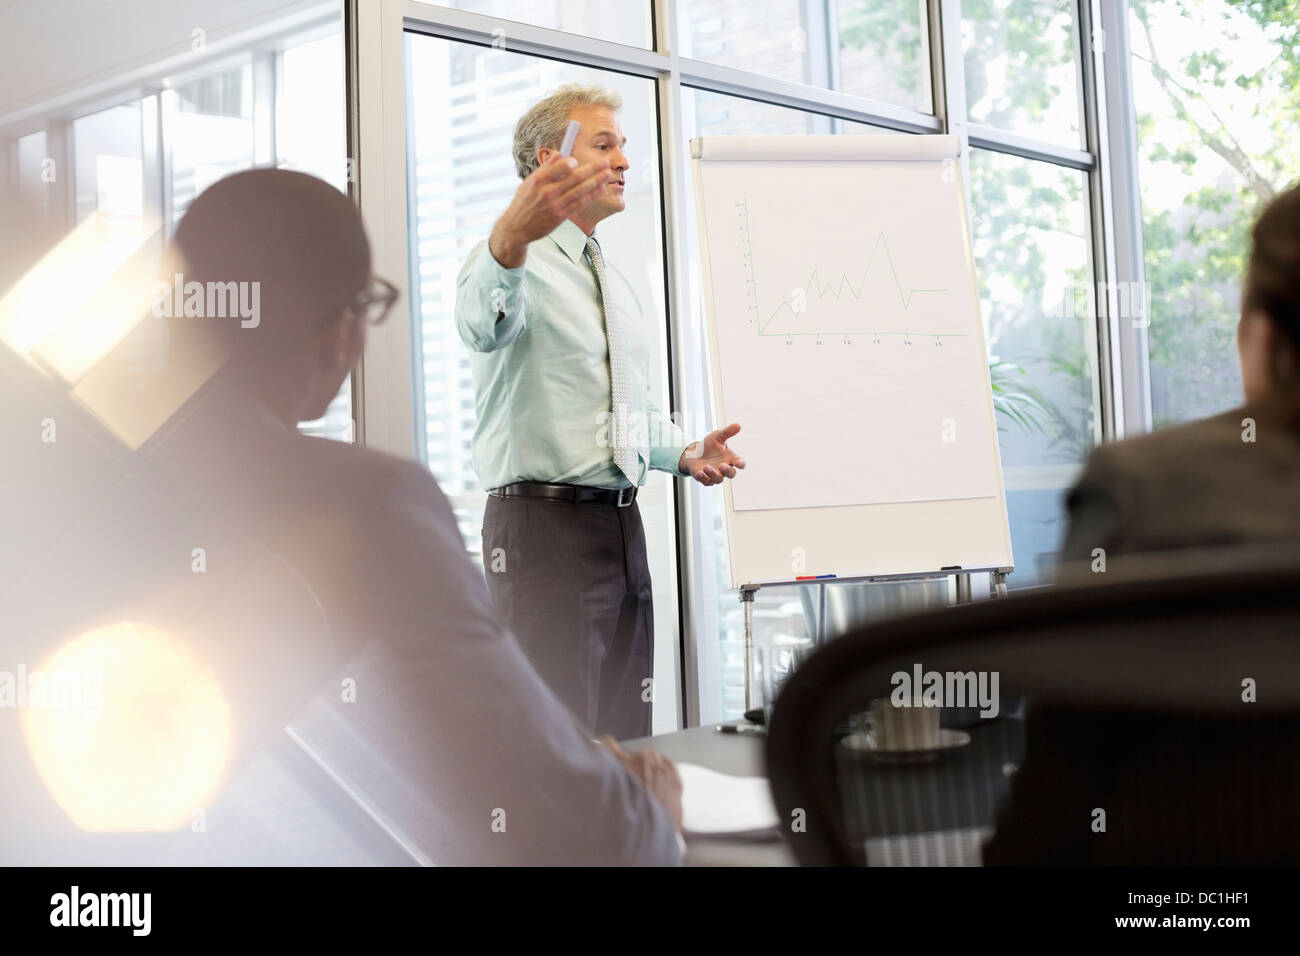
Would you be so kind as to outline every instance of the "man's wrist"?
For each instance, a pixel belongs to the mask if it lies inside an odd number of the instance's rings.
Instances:
[[[525,263],[528,243],[519,241],[507,233],[503,233],[494,229],[489,238],[488,246],[490,254],[502,268],[510,269],[517,268]]]
[[[677,468],[679,474],[683,476],[689,476],[690,473],[685,464],[688,457],[690,452],[698,447],[698,441],[690,444],[684,449],[679,457]]]

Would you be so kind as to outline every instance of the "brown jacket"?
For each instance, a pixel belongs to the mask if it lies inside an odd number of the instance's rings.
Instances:
[[[1241,407],[1217,416],[1097,448],[1067,499],[1070,523],[1062,551],[1062,560],[1093,560],[1095,548],[1105,549],[1107,557],[1129,553],[1300,539],[1300,399],[1284,398]]]
[[[1136,699],[1129,713],[1081,711],[1038,701],[1027,717],[1025,756],[983,855],[985,865],[1090,865],[1289,864],[1300,862],[1300,832],[1294,824],[1294,805],[1300,794],[1300,717],[1173,716],[1149,711]],[[1070,520],[1062,561],[1095,563],[1103,551],[1108,564],[1132,554],[1300,540],[1300,399],[1277,399],[1097,448],[1067,499]],[[1097,829],[1098,810],[1105,811],[1105,831]]]

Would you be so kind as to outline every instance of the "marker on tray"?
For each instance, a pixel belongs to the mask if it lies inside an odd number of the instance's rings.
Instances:
[[[833,579],[838,576],[835,574],[824,574],[820,575],[797,576],[795,581],[809,581],[829,579]]]
[[[580,128],[580,123],[575,120],[570,120],[567,127],[560,151],[561,156],[566,157],[570,156],[575,141]]]

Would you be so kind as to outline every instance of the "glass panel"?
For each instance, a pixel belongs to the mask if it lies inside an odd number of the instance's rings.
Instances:
[[[121,216],[142,217],[144,213],[141,102],[137,101],[88,115],[76,120],[73,125],[75,152],[76,214],[78,223],[98,209]]]
[[[41,69],[9,69],[0,88],[0,118],[21,105],[25,137],[0,142],[18,160],[12,190],[0,194],[0,221],[22,224],[23,246],[6,241],[0,249],[0,294],[19,278],[75,225],[97,210],[133,218],[160,215],[168,235],[198,193],[220,177],[257,165],[277,164],[315,173],[342,190],[347,186],[341,5],[334,0],[285,12],[278,0],[244,2],[238,15],[189,0],[160,5],[155,18],[123,21],[101,4],[84,0],[67,4],[66,17],[48,22],[49,37],[30,36],[26,46],[54,53],[40,57]],[[348,382],[321,421],[303,424],[304,431],[352,441],[354,431]],[[101,110],[103,92],[121,74],[137,94]],[[189,51],[183,73],[178,74],[174,54],[179,48]],[[112,33],[113,43],[94,43],[88,39]],[[137,98],[141,87],[161,90],[160,94]],[[77,102],[77,90],[84,85],[86,103]],[[206,41],[221,36],[220,50]]]
[[[254,165],[253,73],[251,65],[246,66],[204,77],[163,94],[164,136],[171,149],[171,171],[172,221],[177,223],[195,197],[211,184],[237,170]]]
[[[974,245],[981,290],[981,309],[987,332],[1016,569],[1007,581],[1012,588],[1042,583],[1050,576],[1064,530],[1064,493],[1099,437],[1096,371],[1096,329],[1089,296],[1093,281],[1085,173],[985,150],[973,150],[970,160]]]
[[[762,76],[855,94],[927,112],[932,112],[927,24],[924,0],[813,0],[807,3],[755,4],[740,0],[696,0],[679,6],[683,56],[753,72]]]
[[[690,484],[697,552],[702,569],[696,580],[697,644],[701,722],[737,719],[744,711],[745,672],[743,610],[737,591],[731,589],[721,489]],[[903,135],[884,129],[701,90],[691,90],[684,104],[686,136],[742,134],[763,135],[818,133],[880,134]],[[762,587],[755,596],[753,619],[755,643],[779,644],[810,639],[815,634],[819,611],[807,586]],[[705,332],[702,281],[693,188],[688,190],[689,211],[683,232],[691,297],[691,341],[702,345],[688,348],[683,405],[696,410],[712,407],[711,371],[704,355]],[[719,424],[688,416],[691,434],[702,434]],[[842,619],[835,605],[827,614],[831,623]],[[743,454],[743,431],[736,444]],[[682,156],[683,169],[690,170],[686,156]],[[856,611],[850,617],[860,620]]]
[[[834,11],[837,26],[839,90],[927,112],[934,111],[930,78],[930,50],[925,0],[835,0]]]
[[[1151,401],[1155,426],[1208,416],[1242,402],[1242,386],[1235,342],[1241,283],[1248,253],[1250,225],[1264,203],[1300,177],[1300,156],[1294,147],[1300,136],[1300,97],[1297,93],[1294,36],[1300,24],[1300,11],[1291,5],[1239,4],[1216,0],[1192,3],[1181,0],[1133,0],[1130,18],[1134,96],[1137,118],[1146,279],[1143,299],[1149,307]],[[1121,321],[1143,321],[1141,311],[1121,315]]]
[[[417,420],[426,462],[450,497],[469,551],[480,561],[484,493],[471,466],[471,446],[476,417],[468,354],[453,321],[457,275],[471,248],[488,233],[519,187],[511,153],[513,129],[521,114],[555,87],[568,81],[599,85],[617,91],[624,101],[620,121],[627,139],[626,210],[601,222],[599,236],[606,259],[620,268],[637,292],[655,349],[650,375],[659,407],[667,409],[667,330],[655,96],[653,81],[480,46],[412,34],[407,36],[407,78],[411,120],[408,133],[410,225],[412,248],[410,305],[417,343]],[[671,478],[653,474],[637,496],[644,521],[654,589],[656,673],[674,675],[677,616],[675,541]],[[656,732],[676,726],[676,709],[661,681],[653,714]]]
[[[280,73],[276,90],[275,143],[278,166],[305,172],[323,179],[346,193],[348,181],[345,109],[339,104],[346,104],[343,39],[341,32],[334,31],[320,38],[285,49],[280,59]]]
[[[17,182],[19,194],[23,202],[36,212],[36,221],[43,224],[47,218],[50,190],[46,188],[54,171],[52,164],[48,162],[49,158],[46,132],[42,130],[20,138],[17,142]]]
[[[617,4],[604,0],[447,0],[442,5],[528,24],[647,49],[652,46],[650,0],[618,0]],[[510,50],[509,29],[497,37],[498,47]]]
[[[774,135],[847,133],[854,134],[894,134],[895,131],[816,113],[778,106],[738,97],[702,90],[687,88],[691,95],[689,111],[694,115],[692,136],[723,135]]]
[[[275,99],[275,146],[278,166],[300,171],[322,178],[341,191],[347,192],[349,178],[346,141],[346,100],[343,40],[341,30],[331,29],[319,38],[285,48],[279,60],[280,67]],[[299,424],[302,433],[351,442],[358,440],[352,408],[352,378],[349,374],[321,420]]]
[[[961,5],[966,91],[970,121],[1072,147],[1082,147],[1083,140],[1077,9],[1075,0],[963,0]]]

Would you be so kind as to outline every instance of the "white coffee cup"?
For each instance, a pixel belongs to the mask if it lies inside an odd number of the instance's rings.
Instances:
[[[892,751],[919,750],[932,749],[940,745],[940,708],[908,704],[897,707],[890,698],[880,698],[870,701],[871,736],[876,749]]]

